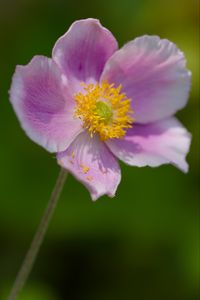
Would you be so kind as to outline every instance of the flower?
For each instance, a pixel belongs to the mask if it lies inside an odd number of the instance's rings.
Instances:
[[[87,19],[74,22],[66,33],[58,39],[53,49],[52,58],[41,56],[35,56],[27,66],[17,66],[12,82],[10,93],[10,99],[22,127],[30,138],[50,152],[56,153],[58,164],[70,172],[89,189],[93,201],[103,195],[114,196],[121,177],[118,158],[129,165],[138,167],[149,166],[154,167],[169,163],[174,165],[184,172],[188,172],[188,165],[185,158],[189,150],[191,138],[190,134],[173,115],[185,106],[188,98],[191,74],[185,67],[186,62],[183,53],[170,41],[154,36],[145,35],[129,42],[118,50],[117,42],[110,31],[103,27],[97,19]]]

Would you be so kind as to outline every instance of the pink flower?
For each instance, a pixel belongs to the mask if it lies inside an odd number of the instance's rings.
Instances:
[[[50,152],[57,152],[57,161],[64,168],[68,170],[89,189],[93,201],[105,194],[114,196],[121,177],[118,159],[132,166],[148,166],[155,167],[169,162],[185,172],[189,171],[185,157],[189,150],[191,138],[190,134],[173,115],[185,106],[188,98],[191,73],[186,69],[184,54],[170,41],[154,36],[142,36],[128,43],[119,50],[115,39],[112,34],[95,19],[87,19],[74,22],[67,33],[58,39],[53,49],[52,58],[41,56],[35,56],[27,66],[17,66],[13,79],[10,94],[11,102],[18,117],[22,127],[30,138]]]

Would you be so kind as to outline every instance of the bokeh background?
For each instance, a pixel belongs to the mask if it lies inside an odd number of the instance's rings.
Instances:
[[[73,21],[77,19],[91,17],[99,18],[103,25],[110,29],[116,37],[120,46],[137,36],[145,34],[156,34],[173,41],[185,52],[188,62],[188,67],[193,73],[191,96],[187,107],[178,113],[178,117],[193,135],[191,150],[188,156],[190,171],[187,176],[171,166],[164,166],[155,169],[145,168],[132,168],[121,164],[123,177],[115,199],[103,197],[95,203],[92,202],[86,189],[71,176],[68,179],[36,264],[29,280],[18,300],[133,300],[193,300],[198,298],[199,265],[198,265],[199,181],[199,86],[199,1],[195,0],[97,0],[0,0],[0,132],[1,136],[0,157],[0,299],[6,299],[9,290],[42,214],[59,170],[54,157],[28,139],[20,127],[8,100],[8,90],[16,64],[27,64],[33,55],[40,54],[50,56],[52,48],[57,38],[65,32]]]

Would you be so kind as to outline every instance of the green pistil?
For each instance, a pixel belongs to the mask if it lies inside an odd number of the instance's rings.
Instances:
[[[113,115],[113,113],[111,107],[106,103],[102,101],[98,101],[96,104],[96,111],[97,115],[101,117],[103,119],[105,123],[109,122]]]

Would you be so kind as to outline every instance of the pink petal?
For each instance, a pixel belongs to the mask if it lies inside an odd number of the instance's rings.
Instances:
[[[132,41],[127,44],[121,49],[115,52],[115,53],[108,61],[105,66],[101,79],[103,81],[107,80],[111,83],[115,83],[117,85],[121,84],[128,97],[132,99],[132,107],[135,113],[134,117],[137,123],[147,123],[152,122],[171,116],[178,110],[182,109],[186,104],[190,86],[190,73],[185,66],[186,62],[183,54],[176,46],[176,45],[165,39],[161,40],[158,36],[143,36]]]
[[[18,66],[13,77],[10,94],[11,102],[20,122],[22,127],[31,139],[51,152],[56,152],[65,150],[66,148],[79,133],[82,129],[79,121],[73,118],[73,111],[74,103],[71,99],[70,93],[65,85],[65,78],[60,72],[56,64],[52,60],[42,56],[35,56],[27,66]]]
[[[111,32],[102,26],[98,20],[94,19],[87,19],[74,22],[69,29],[56,43],[53,50],[53,58],[67,76],[68,79],[72,81],[85,82],[94,82],[98,81],[103,69],[105,63],[108,59],[114,52],[118,48],[117,43]]]
[[[70,146],[66,151],[57,154],[58,163],[64,168],[68,170],[80,181],[88,188],[91,194],[92,199],[95,200],[106,193],[110,198],[114,196],[118,185],[121,179],[121,174],[118,162],[103,142],[101,142],[97,136],[91,137],[85,132],[79,135]]]
[[[128,131],[126,135],[123,140],[109,140],[107,144],[112,152],[120,159],[129,165],[141,167],[146,166],[156,167],[165,164],[171,163],[184,172],[188,172],[188,165],[185,158],[189,150],[191,139],[191,135],[181,124],[176,118],[170,118],[165,120],[159,121],[151,124],[145,125],[136,125]]]

